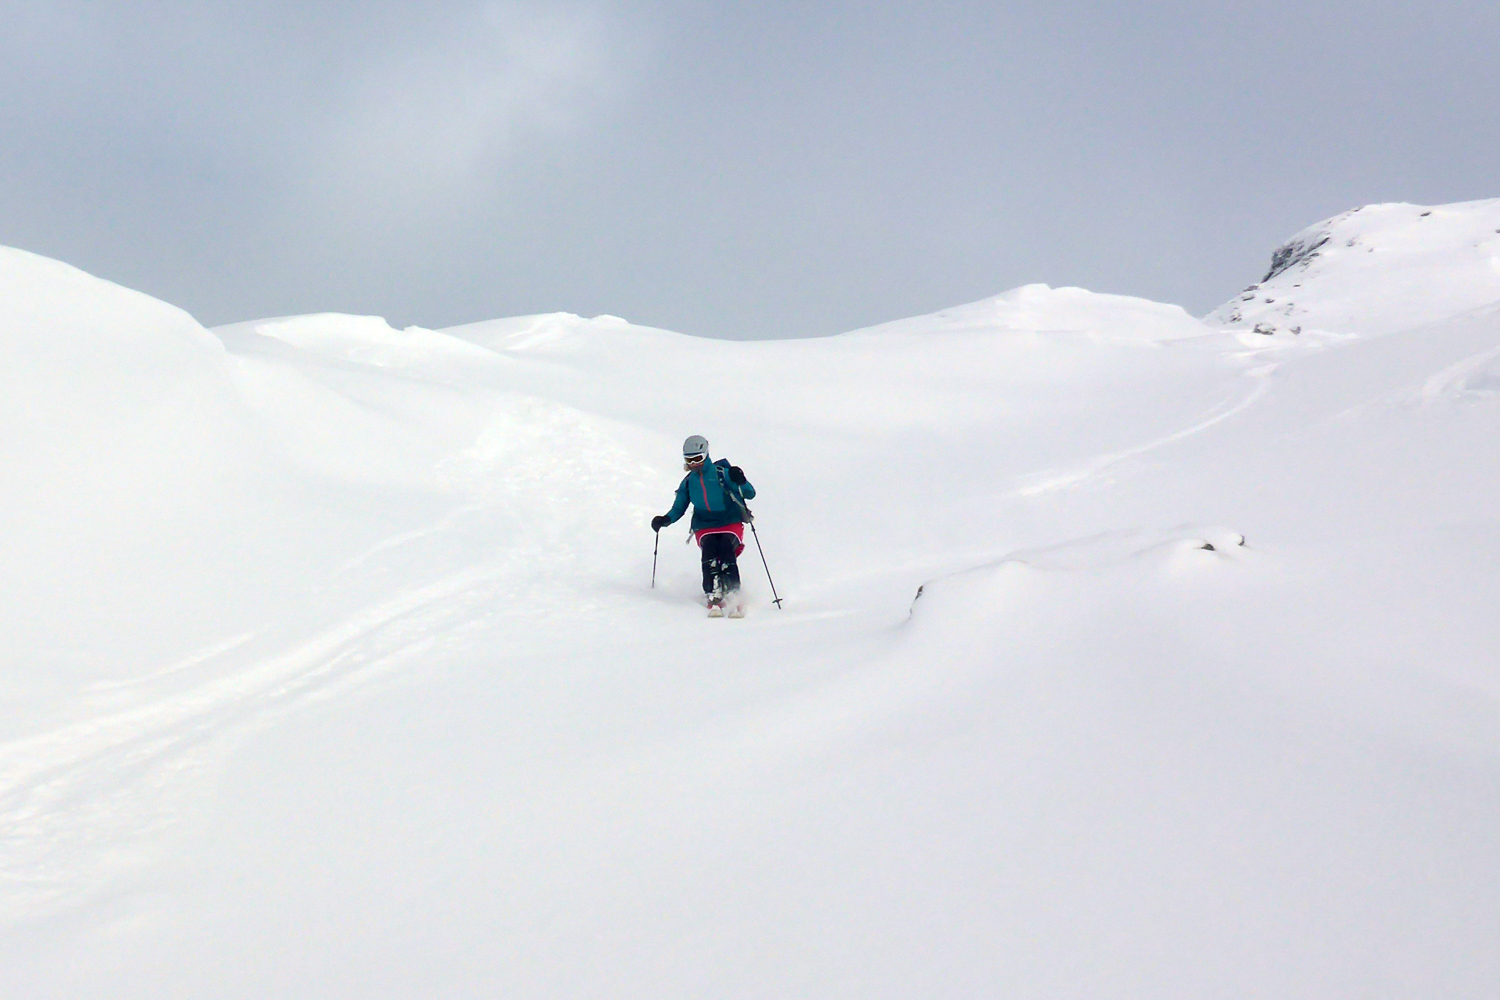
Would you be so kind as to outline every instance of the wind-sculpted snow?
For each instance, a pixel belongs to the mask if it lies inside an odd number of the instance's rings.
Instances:
[[[208,624],[197,619],[251,595],[224,572],[201,573],[203,562],[225,560],[284,572],[288,538],[265,520],[266,503],[282,482],[229,378],[223,346],[182,311],[47,259],[9,249],[0,251],[0,465],[5,469],[0,518],[5,527],[5,554],[0,560],[0,646],[7,654],[9,684],[43,697],[60,687],[59,677],[116,676],[151,667],[187,644],[221,640],[223,620]],[[5,713],[4,731],[26,727],[30,713]]]
[[[1499,985],[1500,627],[1494,614],[1500,320],[1470,225],[1496,202],[1418,210],[1384,205],[1355,214],[1386,271],[1313,238],[1279,261],[1308,329],[1265,337],[1244,310],[1227,331],[1147,300],[1031,285],[980,302],[833,338],[734,344],[561,312],[432,331],[341,315],[285,317],[205,331],[181,311],[28,254],[0,255],[6,539],[0,739],[0,970],[16,996],[1182,997],[1491,996]],[[697,603],[698,561],[680,526],[650,534],[682,474],[676,449],[696,432],[756,483],[756,526],[786,607],[773,609],[754,540],[743,558],[750,617],[708,621]],[[1308,231],[1348,239],[1349,218]],[[1401,255],[1397,233],[1432,223]]]

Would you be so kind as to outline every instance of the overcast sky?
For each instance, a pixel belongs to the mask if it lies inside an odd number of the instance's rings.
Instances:
[[[611,314],[688,333],[734,337],[822,335],[974,300],[1028,281],[1170,300],[1201,314],[1261,275],[1275,245],[1306,225],[1361,203],[1398,200],[1432,203],[1500,196],[1500,3],[1483,2],[1074,2],[954,3],[684,2],[512,3],[465,0],[221,3],[0,0],[0,242],[49,255],[185,307],[207,324],[314,311],[359,312],[430,327],[547,310]]]

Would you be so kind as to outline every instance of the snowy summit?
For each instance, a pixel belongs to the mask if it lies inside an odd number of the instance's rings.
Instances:
[[[1449,205],[1378,204],[1358,208],[1304,230],[1275,251],[1267,275],[1209,315],[1209,322],[1253,329],[1268,334],[1314,330],[1344,333],[1387,333],[1439,321],[1500,301],[1500,198]]]

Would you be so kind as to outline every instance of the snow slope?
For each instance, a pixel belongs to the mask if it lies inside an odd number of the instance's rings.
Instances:
[[[177,310],[17,250],[0,259],[8,534],[0,791],[0,965],[23,996],[1492,997],[1500,983],[1500,726],[1500,627],[1494,623],[1500,300],[1468,247],[1431,239],[1413,264],[1448,282],[1442,303],[1383,278],[1365,292],[1408,327],[1359,326],[1356,264],[1324,254],[1305,273],[1297,305],[1338,337],[1257,336],[1246,314],[1225,330],[1154,302],[1041,286],[835,338],[733,344],[563,313],[401,332],[372,317],[297,316],[205,331]],[[753,602],[746,621],[706,621],[695,604],[697,561],[677,526],[662,533],[655,590],[648,518],[668,506],[686,434],[703,433],[757,484],[757,526],[787,608],[774,610],[753,547],[743,563]]]

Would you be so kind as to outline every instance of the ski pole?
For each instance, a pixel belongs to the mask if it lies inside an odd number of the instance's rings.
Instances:
[[[778,595],[772,579],[766,559],[752,518],[749,523],[759,551],[773,594],[773,602],[780,611],[783,598],[782,600]]]
[[[654,589],[657,561],[657,554],[659,547],[659,541],[660,533],[658,528],[654,533],[655,535],[655,540],[653,548],[653,564],[651,582],[651,588]]]

